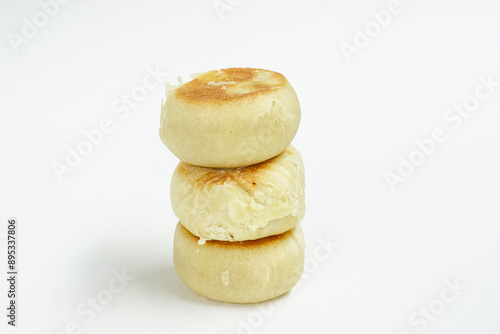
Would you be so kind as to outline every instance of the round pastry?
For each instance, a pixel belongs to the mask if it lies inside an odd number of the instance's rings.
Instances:
[[[176,272],[185,285],[195,292],[210,299],[233,303],[256,303],[271,299],[287,292],[293,288],[299,280],[302,274],[304,265],[304,250],[305,246],[302,230],[300,226],[282,234],[256,240],[239,242],[208,241],[203,245],[198,245],[198,239],[187,230],[179,222],[175,231],[173,259]]]
[[[305,213],[304,186],[304,168],[301,157],[298,151],[290,145],[286,150],[274,158],[258,164],[241,168],[219,169],[194,166],[181,161],[172,175],[170,198],[173,210],[184,226],[193,234],[202,240],[240,241],[257,239],[285,232],[296,226],[302,219]]]
[[[290,144],[296,133],[300,122],[300,106],[295,92],[290,84],[282,74],[268,70],[245,68],[230,68],[207,72],[172,91],[168,91],[166,101],[162,107],[160,133],[160,137],[164,144],[182,161],[199,166],[224,168],[249,166],[266,160],[279,154]]]

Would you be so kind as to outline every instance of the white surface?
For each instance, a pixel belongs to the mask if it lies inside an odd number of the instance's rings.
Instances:
[[[37,0],[0,3],[0,78],[0,218],[3,233],[9,216],[19,218],[20,274],[18,328],[8,328],[2,311],[1,333],[61,333],[69,322],[74,321],[82,333],[402,333],[498,333],[500,329],[500,211],[500,160],[499,155],[500,87],[456,129],[442,119],[444,111],[475,92],[479,76],[493,75],[500,82],[500,4],[496,1],[401,1],[402,11],[349,63],[340,50],[341,42],[353,43],[355,29],[371,21],[370,11],[387,8],[388,1],[241,1],[220,20],[211,1],[70,1],[16,54],[8,40],[8,33],[20,33],[23,16],[30,17],[41,10]],[[172,267],[172,241],[176,221],[169,202],[169,181],[177,160],[160,142],[157,132],[163,88],[157,87],[124,119],[111,110],[112,103],[141,83],[148,66],[169,69],[169,80],[180,75],[233,66],[262,67],[284,73],[295,88],[302,104],[302,122],[293,144],[301,151],[307,171],[307,213],[303,223],[310,267],[320,255],[318,263],[292,292],[274,302],[257,305],[232,305],[211,301],[195,295],[181,283]],[[383,173],[397,170],[399,154],[406,157],[416,148],[414,140],[426,138],[439,126],[449,137],[406,181],[391,192]],[[60,183],[51,168],[54,161],[64,162],[68,146],[74,147],[84,138],[81,131],[96,128],[103,118],[109,118],[116,128]],[[112,277],[111,270],[123,268],[136,277],[91,321],[75,312],[79,305],[105,288]],[[411,325],[409,318],[420,308],[439,305],[445,280],[455,280],[468,287],[432,321],[418,316]],[[321,240],[339,243],[330,256],[315,251]],[[1,305],[6,304],[6,280],[0,279]],[[2,243],[2,269],[5,262],[5,239]]]

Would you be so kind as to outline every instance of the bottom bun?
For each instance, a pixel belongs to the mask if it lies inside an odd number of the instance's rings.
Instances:
[[[271,299],[287,292],[293,288],[299,280],[302,274],[304,265],[304,240],[301,226],[298,226],[284,233],[256,240],[233,242],[208,240],[203,246],[198,244],[199,238],[193,235],[178,222],[174,238],[174,251],[173,255],[176,272],[185,285],[195,292],[205,297],[216,300],[233,303],[256,303]]]

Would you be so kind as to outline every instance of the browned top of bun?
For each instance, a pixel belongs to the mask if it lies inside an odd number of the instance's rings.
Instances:
[[[253,240],[239,241],[228,241],[210,240],[206,240],[206,245],[213,247],[223,248],[230,247],[233,249],[242,248],[246,249],[255,248],[263,251],[265,247],[276,247],[275,243],[279,243],[286,240],[287,238],[291,237],[293,233],[293,229],[289,230],[289,231],[279,234]],[[193,244],[198,242],[199,238],[191,233],[179,222],[177,228],[188,238],[193,240]],[[199,247],[205,246],[204,244]]]
[[[287,80],[282,74],[272,71],[260,69],[246,68],[230,68],[226,69],[216,70],[204,73],[191,81],[181,86],[175,90],[176,96],[190,102],[214,102],[232,99],[237,99],[263,93],[279,87],[283,87],[287,84]]]
[[[193,175],[198,175],[199,177],[193,181],[193,186],[201,188],[216,185],[223,185],[232,179],[245,189],[253,189],[257,187],[257,181],[255,177],[255,174],[265,169],[277,159],[287,155],[292,154],[288,148],[277,156],[263,162],[245,167],[233,168],[215,168],[195,166],[184,162],[180,162],[177,168],[178,174],[182,176]]]

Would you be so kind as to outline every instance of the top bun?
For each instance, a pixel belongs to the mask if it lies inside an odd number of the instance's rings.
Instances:
[[[247,166],[267,160],[281,153],[290,144],[296,133],[300,122],[300,106],[295,92],[283,74],[267,70],[247,68],[230,68],[207,72],[167,94],[167,99],[162,108],[160,134],[162,141],[180,160],[198,166],[222,168]]]

